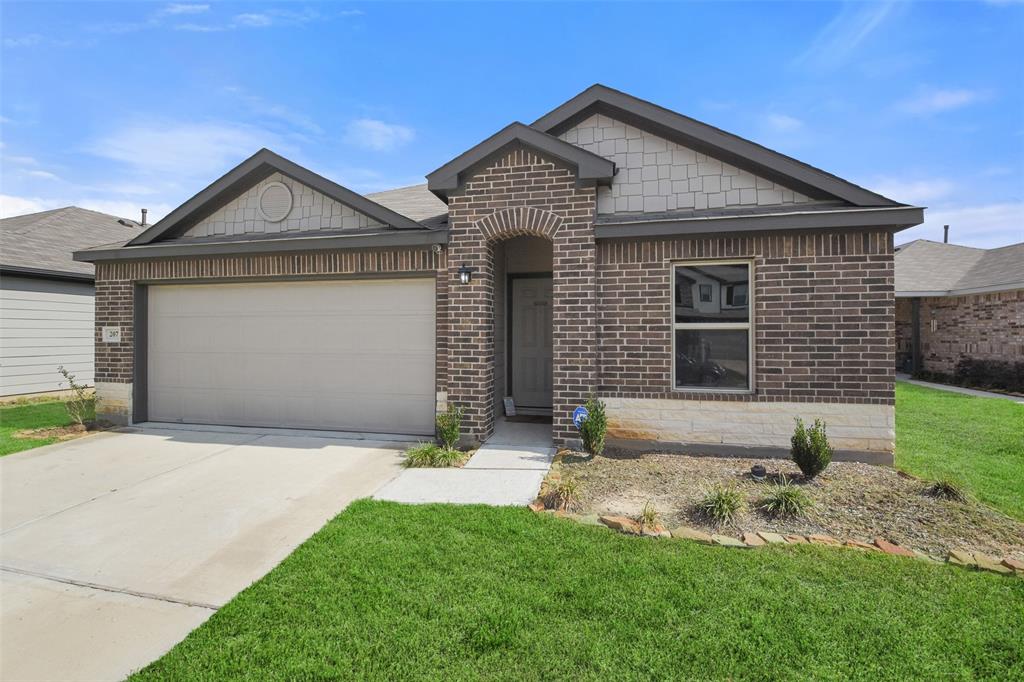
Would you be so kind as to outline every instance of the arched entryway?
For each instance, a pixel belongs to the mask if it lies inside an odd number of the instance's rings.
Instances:
[[[551,418],[553,397],[553,321],[554,299],[552,241],[536,236],[518,236],[492,243],[494,282],[493,312],[494,318],[494,414],[496,421],[505,417],[528,418],[535,422]]]

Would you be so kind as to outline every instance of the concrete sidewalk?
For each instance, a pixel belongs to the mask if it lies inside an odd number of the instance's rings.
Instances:
[[[896,380],[919,386],[955,393],[977,397],[988,398],[998,398],[1012,401],[1020,404],[1024,404],[1024,397],[961,387],[912,379],[910,375],[897,373]]]
[[[473,504],[485,504],[497,506],[525,506],[535,499],[556,451],[551,442],[551,425],[502,421],[496,425],[495,433],[471,458],[463,468],[431,469],[425,468],[407,469],[385,486],[375,495],[375,499],[417,504],[434,503]]]

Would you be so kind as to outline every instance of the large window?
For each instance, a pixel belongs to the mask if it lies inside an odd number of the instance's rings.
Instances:
[[[675,265],[673,271],[673,305],[674,383],[675,389],[743,391],[752,390],[752,381],[751,278],[751,264],[747,262],[701,262]]]

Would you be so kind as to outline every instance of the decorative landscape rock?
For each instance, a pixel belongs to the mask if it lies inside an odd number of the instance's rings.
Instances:
[[[975,553],[974,557],[978,567],[984,570],[1005,575],[1013,574],[1013,569],[1002,564],[999,560],[982,553]]]
[[[742,537],[742,540],[745,545],[752,547],[757,547],[765,545],[766,541],[759,536],[757,533],[745,532]]]
[[[1008,568],[1009,568],[1020,574],[1024,574],[1024,562],[1016,559],[1010,558],[1005,558],[1001,563]]]
[[[682,526],[671,531],[671,537],[676,538],[687,539],[710,545],[715,543],[711,535],[695,529],[684,526]]]
[[[962,550],[951,550],[948,555],[947,561],[955,565],[966,567],[976,567],[976,562],[972,553]]]
[[[874,543],[879,549],[888,554],[907,557],[914,558],[915,554],[910,550],[906,548],[895,544],[888,541],[883,538],[875,538]]]
[[[841,544],[839,540],[827,535],[813,534],[808,536],[808,541],[813,544],[835,546],[840,546]]]
[[[711,537],[714,542],[719,545],[728,547],[749,548],[746,544],[739,540],[731,537],[718,534],[713,534]]]
[[[879,548],[871,544],[856,540],[847,540],[842,546],[864,550],[876,551],[880,551]]]
[[[786,540],[783,535],[776,533],[759,531],[757,535],[767,543],[770,544],[786,544]]]
[[[806,544],[808,541],[804,536],[800,535],[785,535],[784,538],[787,543],[792,544]]]
[[[545,510],[545,505],[539,500],[535,500],[528,505],[531,510],[535,512],[541,512]]]
[[[608,516],[599,516],[599,521],[610,528],[623,532],[636,535],[641,535],[641,527],[635,520],[622,516]]]

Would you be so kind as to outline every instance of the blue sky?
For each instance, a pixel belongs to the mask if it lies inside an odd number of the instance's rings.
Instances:
[[[12,3],[1,6],[2,214],[10,215],[74,204],[135,218],[143,206],[157,219],[264,145],[353,189],[366,192],[423,182],[423,175],[514,120],[529,122],[595,82],[604,83],[759,142],[894,198],[929,207],[927,224],[898,236],[941,239],[941,224],[951,223],[954,242],[990,247],[1024,240],[1024,3],[1006,2],[777,3],[462,3]]]

